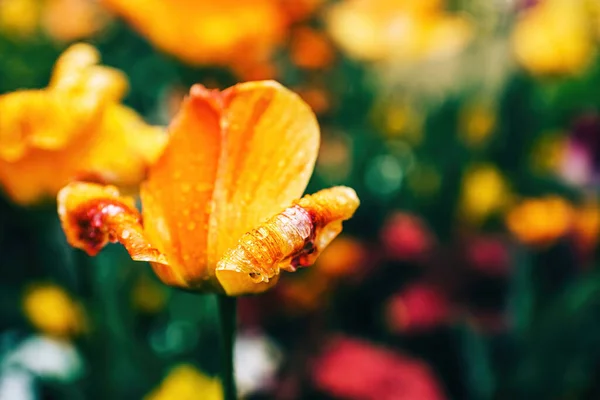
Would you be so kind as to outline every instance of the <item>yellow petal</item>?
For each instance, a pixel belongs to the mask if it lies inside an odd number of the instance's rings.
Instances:
[[[90,174],[120,187],[131,187],[138,184],[145,178],[147,166],[155,162],[163,151],[168,139],[164,128],[147,125],[135,111],[127,107],[117,104],[112,104],[106,107],[101,124],[96,135],[92,137],[89,145],[90,151],[81,162],[82,167],[80,175]]]
[[[92,255],[96,255],[107,243],[120,241],[134,260],[167,263],[166,258],[147,239],[144,235],[141,223],[141,217],[132,198],[120,196],[118,189],[113,186],[105,186],[87,183],[74,182],[61,189],[58,195],[58,211],[62,226],[68,241],[72,246],[83,250]]]
[[[359,204],[355,191],[346,187],[334,187],[304,197],[295,204],[269,219],[268,221],[242,236],[237,245],[227,252],[218,263],[216,273],[220,283],[228,295],[237,295],[264,291],[275,284],[281,269],[293,271],[297,268],[311,265],[326,246],[338,235],[342,228],[342,221],[349,219],[354,213]]]
[[[31,147],[35,147],[50,150],[58,149],[65,146],[72,138],[79,134],[82,122],[71,111],[74,103],[71,99],[42,90],[26,90],[0,95],[0,159],[9,162],[13,162],[22,158]]]

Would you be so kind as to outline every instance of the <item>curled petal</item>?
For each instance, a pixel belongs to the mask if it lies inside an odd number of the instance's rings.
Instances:
[[[63,188],[58,195],[58,210],[62,225],[67,237],[68,242],[74,247],[84,250],[90,255],[95,255],[109,242],[119,242],[123,244],[133,259],[139,261],[148,261],[167,264],[166,258],[145,238],[141,223],[141,217],[132,198],[121,196],[116,187],[88,183],[74,182]]]
[[[217,264],[216,273],[218,280],[228,295],[260,292],[270,287],[279,275],[280,270],[294,271],[299,267],[309,266],[314,262],[320,252],[335,238],[342,228],[342,221],[349,219],[354,213],[360,203],[353,189],[345,187],[335,187],[320,191],[312,195],[307,195],[292,206],[272,217],[263,224],[242,236],[237,245],[228,251]]]

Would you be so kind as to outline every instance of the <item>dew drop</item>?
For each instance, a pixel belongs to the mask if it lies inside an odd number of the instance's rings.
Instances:
[[[193,231],[196,227],[196,223],[192,221],[187,224],[187,229],[191,231]]]

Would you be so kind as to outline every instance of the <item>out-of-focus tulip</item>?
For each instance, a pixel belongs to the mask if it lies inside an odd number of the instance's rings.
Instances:
[[[156,389],[144,397],[144,400],[167,400],[174,399],[189,400],[199,398],[210,400],[221,400],[224,398],[223,391],[219,378],[212,378],[207,376],[190,364],[182,364],[172,369]]]
[[[541,136],[539,140],[535,144],[531,154],[531,162],[533,171],[543,174],[555,174],[559,172],[561,165],[565,158],[567,147],[567,141],[561,133],[548,133]]]
[[[171,124],[169,142],[160,159],[148,169],[148,178],[141,187],[142,215],[136,210],[133,199],[121,196],[115,187],[74,182],[62,189],[58,196],[61,221],[70,244],[95,256],[108,242],[121,242],[136,261],[150,261],[156,274],[167,284],[194,290],[213,290],[233,295],[261,292],[276,284],[281,269],[289,271],[312,264],[318,255],[342,230],[342,221],[351,217],[360,203],[354,190],[343,186],[326,189],[298,200],[311,176],[318,150],[319,130],[314,114],[299,97],[274,81],[241,83],[222,92],[208,90],[200,85],[193,86],[179,113]]]
[[[37,31],[42,31],[57,41],[66,42],[87,38],[99,32],[108,22],[108,15],[95,0],[9,0],[0,2],[0,31],[23,37],[34,35]],[[70,16],[65,19],[65,15]]]
[[[460,117],[460,129],[464,142],[471,146],[476,146],[485,142],[492,133],[496,125],[496,116],[490,106],[484,105],[471,105],[462,110]]]
[[[0,184],[11,199],[19,204],[31,204],[47,198],[54,198],[61,187],[76,178],[90,178],[128,187],[136,185],[142,180],[147,166],[157,158],[166,143],[166,136],[162,128],[148,126],[133,110],[117,103],[123,96],[127,86],[127,79],[119,70],[97,65],[99,54],[93,47],[83,44],[76,44],[66,50],[57,62],[49,85],[46,89],[17,91],[0,96]]]
[[[600,203],[594,199],[590,199],[583,206],[576,211],[574,219],[573,231],[577,246],[584,252],[588,252],[593,251],[600,238]]]
[[[364,266],[367,258],[367,253],[363,244],[359,241],[350,237],[345,236],[339,238],[323,251],[316,264],[319,272],[331,278],[340,278],[345,276],[357,274],[359,269]]]
[[[314,383],[317,388],[334,396],[350,400],[396,400],[400,399],[441,400],[446,398],[436,379],[427,365],[419,361],[358,339],[340,337],[331,341],[324,351],[314,362],[311,369]]]
[[[168,297],[168,293],[165,286],[145,275],[141,275],[135,283],[132,289],[131,298],[134,307],[138,310],[144,313],[155,313],[161,311],[167,303]]]
[[[512,41],[515,54],[522,66],[532,73],[544,75],[553,74],[576,74],[586,67],[594,52],[594,41],[590,15],[584,4],[584,0],[543,0],[526,10],[516,24],[512,37]]]
[[[493,165],[484,164],[472,167],[466,172],[462,182],[460,204],[460,213],[467,219],[473,222],[480,222],[490,215],[503,209],[510,200],[510,194],[507,183],[499,170]]]
[[[0,1],[0,31],[17,36],[24,37],[33,35],[38,27],[40,12],[40,5],[38,0],[12,0],[8,1]]]
[[[506,222],[508,228],[522,243],[533,245],[545,245],[550,244],[570,231],[573,222],[574,212],[572,205],[562,198],[555,196],[535,199],[527,199],[510,210],[507,215]]]
[[[488,275],[497,276],[504,276],[508,274],[511,263],[510,256],[506,244],[499,238],[487,236],[479,236],[468,241],[466,245],[466,260],[470,268]]]
[[[101,31],[109,20],[107,13],[100,5],[98,0],[45,0],[41,15],[43,30],[56,40],[66,42],[87,38]]]
[[[573,126],[563,156],[561,172],[563,177],[572,184],[581,185],[586,185],[597,183],[600,179],[600,116],[596,113],[589,113],[578,117]]]
[[[397,213],[388,218],[381,232],[381,239],[388,255],[395,259],[406,261],[420,259],[430,251],[435,242],[435,239],[424,223],[418,217],[403,213]]]
[[[442,2],[437,0],[428,1],[390,0],[346,0],[332,6],[327,17],[328,28],[334,40],[351,56],[357,59],[370,61],[395,60],[415,61],[446,56],[457,52],[466,46],[471,36],[471,27],[467,19],[444,12]]]
[[[236,0],[209,1],[203,0],[172,0],[167,2],[160,0],[103,0],[103,4],[108,8],[125,19],[137,30],[162,50],[173,55],[190,64],[214,64],[219,65],[252,64],[261,63],[268,59],[274,48],[284,40],[290,22],[285,8],[279,0],[250,0],[241,2]]]
[[[448,300],[442,292],[434,286],[424,283],[418,283],[409,286],[390,299],[387,306],[387,317],[388,325],[393,332],[416,332],[434,328],[448,322],[451,315],[451,306]]]
[[[48,335],[60,338],[67,338],[81,333],[85,328],[86,323],[83,309],[64,289],[59,286],[51,284],[39,284],[34,285],[27,289],[23,299],[23,309],[25,314],[33,326],[42,332]]]
[[[290,48],[291,58],[295,65],[302,68],[311,69],[321,69],[331,65],[334,59],[335,54],[332,46],[325,34],[316,30],[305,27],[293,30],[290,41]]]

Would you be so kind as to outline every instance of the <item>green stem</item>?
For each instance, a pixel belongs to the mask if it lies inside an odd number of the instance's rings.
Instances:
[[[222,348],[221,373],[221,379],[224,391],[224,400],[237,400],[236,388],[234,374],[234,349],[236,325],[236,309],[237,299],[234,297],[229,297],[222,295],[217,295],[219,314],[219,318]]]

